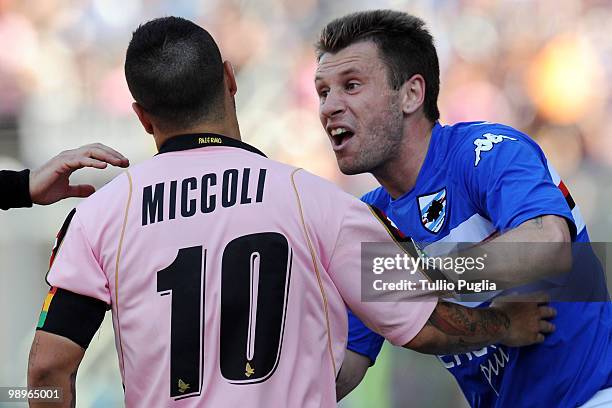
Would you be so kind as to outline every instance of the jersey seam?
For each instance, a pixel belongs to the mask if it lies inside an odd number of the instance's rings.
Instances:
[[[121,362],[121,368],[123,375],[123,381],[125,384],[125,365],[120,324],[119,317],[120,313],[119,312],[119,266],[123,241],[125,233],[132,194],[132,179],[128,170],[125,173],[128,179],[128,195],[120,237],[117,252],[115,264],[115,305],[117,325],[117,332]]]
[[[294,190],[300,218],[306,240],[310,253],[317,280],[322,298],[326,324],[328,351],[330,355],[334,376],[336,376],[336,366],[331,343],[331,331],[329,319],[328,303],[323,286],[319,269],[317,266],[316,257],[312,243],[306,225],[302,206],[299,194],[295,180],[295,174],[302,168],[295,168],[290,176],[292,185]]]

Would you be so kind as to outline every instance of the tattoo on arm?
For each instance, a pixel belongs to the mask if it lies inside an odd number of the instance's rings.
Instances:
[[[39,345],[39,341],[38,337],[35,337],[34,342],[32,345],[29,356],[28,363],[28,371],[30,371],[34,366],[35,360],[37,356],[38,347]]]
[[[432,326],[445,335],[446,343],[443,347],[446,350],[453,350],[454,354],[474,350],[480,348],[498,341],[501,337],[510,327],[510,321],[507,315],[500,310],[488,308],[484,309],[471,309],[457,304],[445,302],[440,302],[430,317],[427,324]]]
[[[539,229],[543,229],[543,226],[542,217],[537,217],[532,220],[533,224]]]

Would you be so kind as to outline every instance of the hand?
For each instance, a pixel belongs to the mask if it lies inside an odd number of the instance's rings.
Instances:
[[[129,160],[115,150],[100,143],[96,143],[83,146],[73,150],[64,151],[38,168],[30,172],[29,186],[32,202],[41,205],[48,205],[69,197],[87,197],[95,192],[95,187],[91,185],[69,185],[69,176],[76,170],[85,167],[103,169],[107,167],[107,163],[121,167],[129,167]]]
[[[529,297],[512,296],[497,298],[490,307],[503,311],[508,317],[510,321],[510,326],[501,343],[507,346],[516,347],[524,346],[541,343],[545,340],[545,335],[552,333],[555,329],[555,325],[547,320],[556,317],[556,309],[545,305],[550,301],[546,295],[533,295]]]

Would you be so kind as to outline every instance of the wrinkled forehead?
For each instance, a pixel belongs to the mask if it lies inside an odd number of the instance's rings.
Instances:
[[[315,74],[315,81],[320,80],[333,75],[361,72],[365,73],[377,70],[384,66],[378,52],[378,48],[375,43],[368,41],[363,41],[351,45],[335,53],[326,53],[322,54],[319,60]]]

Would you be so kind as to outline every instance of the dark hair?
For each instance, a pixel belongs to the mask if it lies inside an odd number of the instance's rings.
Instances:
[[[378,47],[381,58],[387,66],[390,84],[393,89],[398,89],[406,81],[416,74],[420,74],[424,77],[426,87],[425,91],[424,108],[425,115],[433,122],[437,121],[440,115],[437,105],[437,100],[439,92],[439,65],[436,51],[431,34],[426,30],[424,21],[406,13],[390,10],[376,10],[352,13],[332,21],[323,28],[319,40],[316,45],[318,60],[325,53],[335,53],[355,43],[365,41],[373,41]]]
[[[183,128],[191,126],[202,120],[214,119],[223,114],[222,105],[224,72],[219,48],[209,33],[201,27],[186,19],[175,17],[165,17],[152,20],[138,27],[134,32],[126,53],[125,70],[126,79],[132,96],[145,110],[159,120],[164,127]]]

